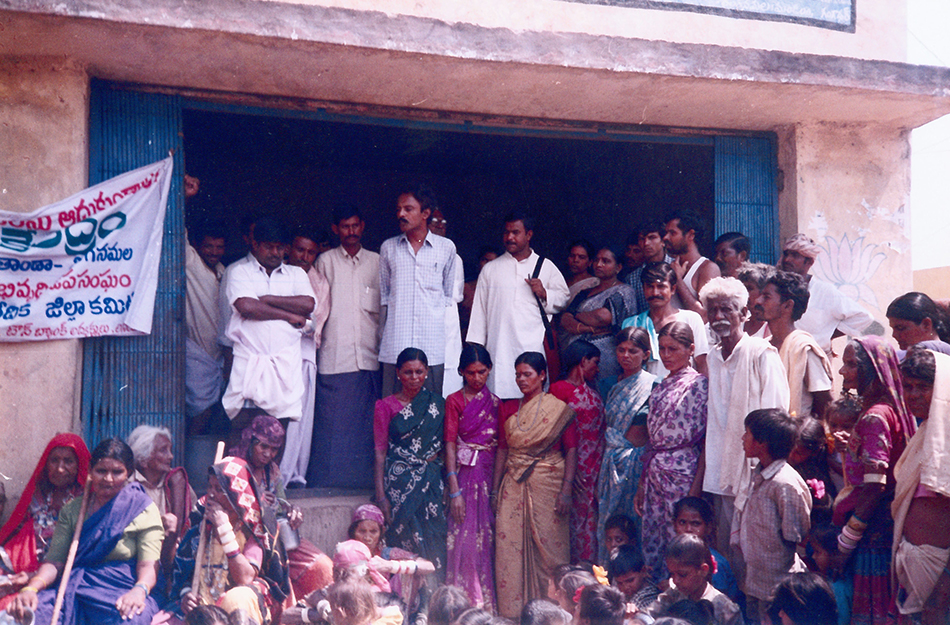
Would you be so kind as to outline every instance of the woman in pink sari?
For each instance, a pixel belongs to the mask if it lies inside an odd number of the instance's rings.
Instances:
[[[464,588],[474,605],[493,610],[495,605],[494,586],[494,520],[490,500],[490,489],[497,445],[500,400],[489,391],[485,385],[492,366],[490,355],[482,345],[466,343],[461,352],[459,371],[464,380],[464,387],[446,399],[445,438],[446,460],[450,510],[448,524],[448,562],[446,583]]]
[[[573,502],[570,525],[571,553],[572,562],[583,560],[593,562],[598,557],[597,526],[599,516],[598,481],[605,448],[606,421],[603,402],[598,392],[591,386],[598,378],[601,352],[595,345],[585,339],[578,339],[569,345],[562,358],[562,370],[568,373],[566,378],[551,385],[550,393],[567,404],[575,412],[578,437],[577,466],[573,482]]]

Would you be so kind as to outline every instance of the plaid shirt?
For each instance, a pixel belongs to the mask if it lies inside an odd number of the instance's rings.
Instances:
[[[405,234],[386,240],[381,247],[379,263],[380,281],[380,305],[388,307],[379,353],[379,362],[394,364],[400,352],[409,347],[420,348],[426,355],[430,365],[444,364],[445,354],[445,308],[453,302],[456,254],[455,245],[448,239],[429,232],[418,252],[414,253]]]

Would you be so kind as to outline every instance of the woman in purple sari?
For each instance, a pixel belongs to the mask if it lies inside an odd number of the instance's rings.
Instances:
[[[494,586],[494,516],[491,509],[490,492],[497,443],[500,400],[484,386],[492,366],[490,355],[482,345],[465,343],[460,357],[459,372],[464,380],[463,388],[446,398],[445,436],[446,462],[450,509],[448,524],[448,562],[446,583],[464,588],[475,606],[493,610],[495,605]]]
[[[108,439],[99,444],[92,452],[90,465],[91,489],[86,517],[83,523],[74,564],[68,580],[62,614],[64,625],[95,623],[99,625],[148,625],[158,610],[157,600],[150,595],[156,584],[157,563],[160,556],[164,531],[160,513],[141,485],[128,479],[135,467],[131,448],[119,439]],[[62,508],[44,563],[15,599],[8,612],[22,622],[31,610],[35,613],[35,625],[50,625],[57,590],[56,580],[62,573],[79,516],[82,499],[76,498]]]

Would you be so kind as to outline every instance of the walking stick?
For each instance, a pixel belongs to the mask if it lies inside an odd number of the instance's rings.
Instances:
[[[197,594],[197,590],[200,579],[201,562],[206,546],[206,540],[207,520],[203,516],[200,525],[198,550],[195,556],[195,567],[193,573],[191,588]],[[224,457],[224,441],[219,441],[216,448],[214,464],[218,464]]]
[[[88,477],[84,486],[80,509],[68,555],[63,571],[54,606],[51,623],[56,624],[59,618],[62,607],[67,586],[78,548],[79,541],[88,505],[91,482],[91,475]]]

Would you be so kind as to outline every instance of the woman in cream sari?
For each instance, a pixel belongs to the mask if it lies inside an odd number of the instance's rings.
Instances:
[[[527,352],[520,355],[515,361],[516,381],[524,396],[520,401],[506,402],[501,411],[501,429],[493,479],[492,497],[496,510],[496,580],[499,614],[509,618],[518,618],[523,605],[530,600],[545,597],[549,578],[554,568],[570,560],[569,520],[572,501],[572,486],[577,460],[577,432],[573,424],[574,414],[564,402],[542,391],[546,376],[546,361],[541,353]]]
[[[922,422],[895,467],[896,490],[891,510],[894,519],[893,570],[898,584],[897,603],[902,622],[946,623],[950,601],[950,573],[947,568],[950,557],[950,407],[950,356],[912,346],[901,366],[905,398],[909,411]]]

